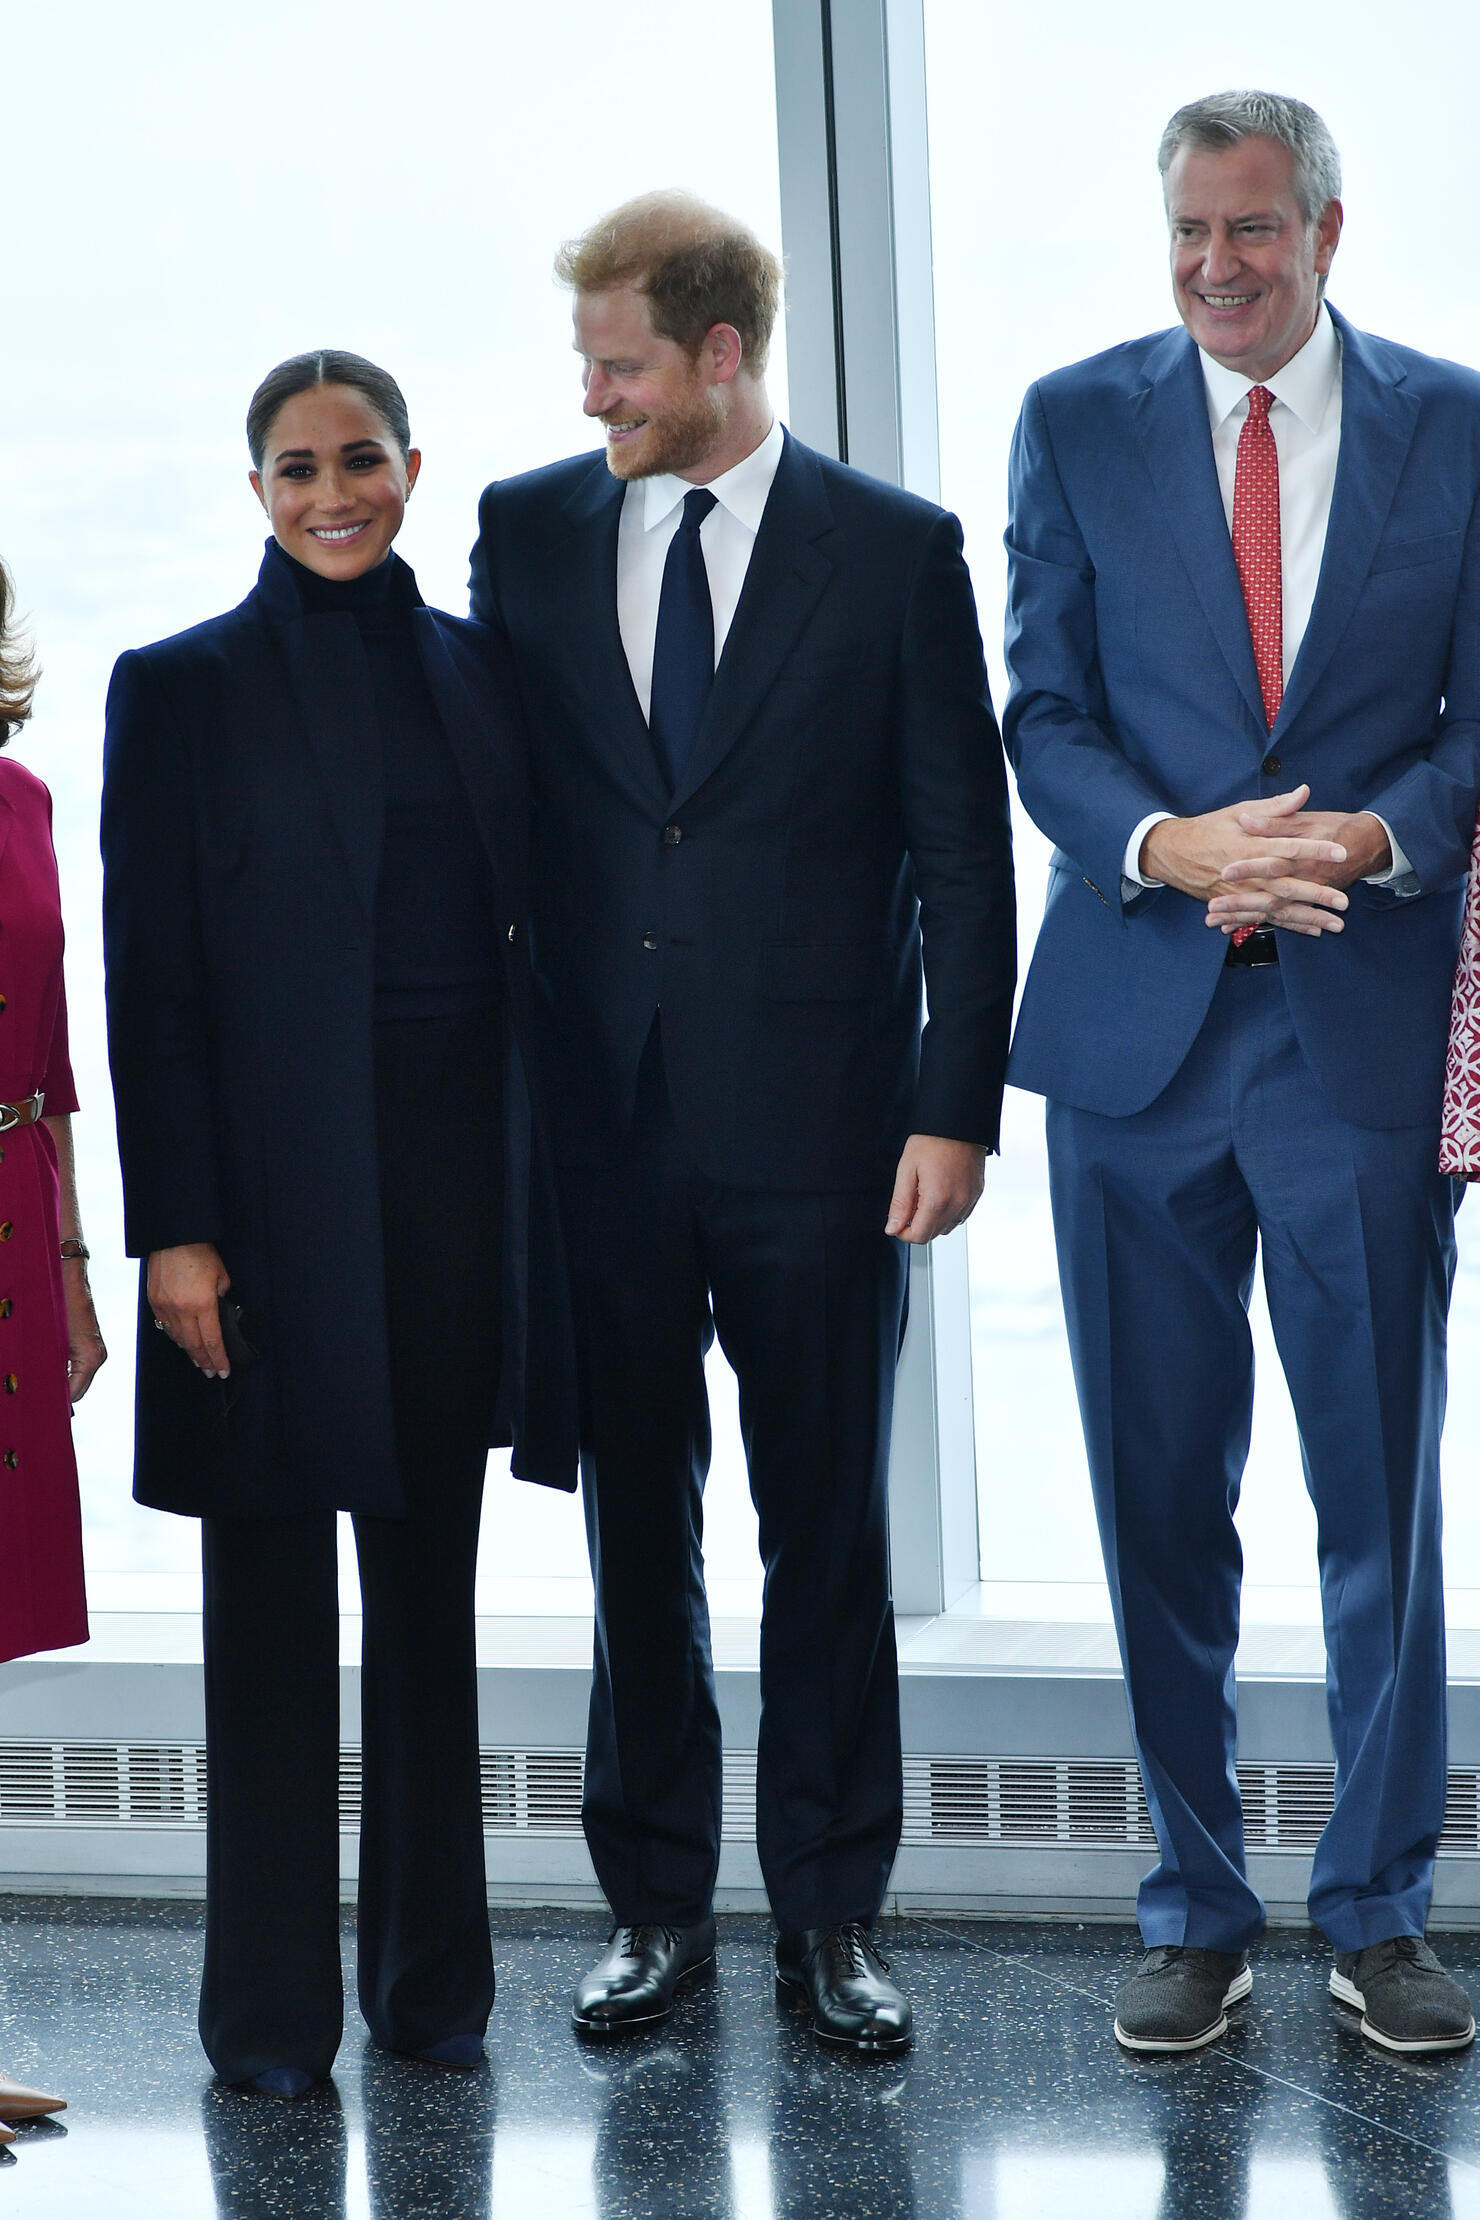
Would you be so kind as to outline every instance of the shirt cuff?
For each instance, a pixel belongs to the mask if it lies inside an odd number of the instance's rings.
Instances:
[[[1375,886],[1387,887],[1401,896],[1420,892],[1412,866],[1387,820],[1376,812],[1372,812],[1388,837],[1392,860],[1390,867],[1386,871],[1365,877],[1364,883]]]
[[[1164,882],[1145,877],[1139,869],[1139,853],[1148,831],[1158,823],[1171,820],[1173,813],[1166,811],[1157,811],[1147,815],[1137,824],[1127,844],[1122,865],[1122,900],[1130,900],[1141,891],[1162,886]]]

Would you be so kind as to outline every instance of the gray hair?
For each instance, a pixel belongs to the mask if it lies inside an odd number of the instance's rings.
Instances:
[[[1166,125],[1158,151],[1158,168],[1164,181],[1173,159],[1185,147],[1212,152],[1225,150],[1250,137],[1266,137],[1288,149],[1292,157],[1294,191],[1307,224],[1314,224],[1330,202],[1341,197],[1340,156],[1326,124],[1312,108],[1297,99],[1253,90],[1234,90],[1202,98],[1179,109]]]

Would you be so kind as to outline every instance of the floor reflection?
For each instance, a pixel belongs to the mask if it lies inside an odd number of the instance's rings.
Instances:
[[[500,1989],[487,2066],[472,2075],[422,2067],[376,2054],[354,2022],[330,2088],[293,2107],[245,2098],[208,2082],[193,2031],[200,1914],[185,1905],[60,1904],[0,1900],[0,2054],[13,2072],[63,2085],[73,2102],[63,2120],[30,2126],[0,2159],[0,2210],[12,2220],[607,2220],[1267,2220],[1480,2220],[1480,2067],[1473,2058],[1397,2063],[1374,2054],[1325,1994],[1326,1958],[1307,1935],[1276,1935],[1258,1954],[1255,1995],[1224,2045],[1194,2060],[1131,2060],[1110,2040],[1108,2004],[1135,1947],[1128,1930],[953,1922],[901,1926],[889,1940],[917,2003],[919,2041],[908,2059],[867,2063],[820,2049],[771,1981],[766,1926],[756,1919],[724,1922],[718,1972],[691,1988],[674,2023],[634,2042],[604,2046],[575,2039],[565,2018],[570,1989],[602,1932],[588,1915],[496,1915]],[[1445,1953],[1480,1989],[1480,1938],[1446,1938]]]
[[[381,2056],[368,2050],[361,2076],[368,2209],[373,2220],[402,2220],[402,2215],[490,2214],[497,2110],[494,2070],[488,2064],[472,2072],[415,2066]]]
[[[348,2137],[338,2089],[331,2087],[293,2106],[265,2106],[238,2093],[208,2086],[201,2098],[200,2116],[215,2202],[216,2220],[277,2220],[277,2216],[309,2212],[325,2220],[345,2220]]]

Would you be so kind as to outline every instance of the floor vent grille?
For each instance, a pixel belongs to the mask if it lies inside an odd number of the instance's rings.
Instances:
[[[921,1846],[933,1843],[1155,1849],[1155,1838],[1136,1766],[1128,1761],[970,1757],[906,1757],[904,1843]],[[1333,1766],[1247,1763],[1236,1768],[1243,1802],[1246,1846],[1251,1851],[1309,1854],[1331,1815],[1334,1786]],[[1449,1771],[1447,1814],[1439,1846],[1442,1855],[1480,1857],[1480,1769],[1460,1766]]]
[[[494,1835],[579,1836],[584,1754],[573,1749],[531,1749],[515,1750],[484,1748],[479,1752],[484,1830]],[[340,1755],[339,1793],[341,1829],[352,1831],[359,1827],[361,1810],[361,1772],[359,1747],[342,1747]],[[0,1789],[0,1815],[3,1811],[3,1793]]]
[[[1103,1759],[909,1755],[904,1762],[904,1845],[914,1847],[945,1846],[1155,1850],[1155,1841],[1137,1771],[1131,1762]],[[203,1744],[65,1743],[0,1741],[0,1826],[200,1828],[205,1821],[206,1765]],[[484,1749],[480,1754],[484,1827],[490,1835],[579,1836],[584,1757],[578,1749]],[[1331,1812],[1333,1768],[1300,1764],[1242,1764],[1238,1770],[1249,1850],[1309,1854]],[[1451,1768],[1447,1816],[1439,1848],[1445,1856],[1480,1857],[1480,1767]],[[725,1761],[723,1833],[727,1841],[754,1841],[755,1753],[728,1752]],[[352,1832],[360,1821],[360,1751],[350,1746],[340,1751],[340,1826]]]
[[[905,1759],[904,1843],[913,1846],[943,1844],[995,1846],[1154,1847],[1154,1839],[1135,1764],[1111,1760],[912,1756]]]
[[[205,1753],[202,1745],[144,1745],[105,1743],[0,1742],[0,1824],[83,1824],[165,1826],[202,1826],[205,1818]]]

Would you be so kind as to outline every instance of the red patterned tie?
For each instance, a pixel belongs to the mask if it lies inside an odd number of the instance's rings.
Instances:
[[[1278,455],[1269,421],[1272,393],[1259,384],[1249,389],[1247,414],[1237,445],[1232,527],[1232,542],[1248,619],[1267,724],[1274,727],[1283,695],[1283,598]],[[1232,935],[1233,945],[1241,946],[1256,928],[1244,925]]]
[[[1248,413],[1237,446],[1232,528],[1232,541],[1251,633],[1267,724],[1271,729],[1277,719],[1283,691],[1282,584],[1279,466],[1269,415],[1272,394],[1257,384],[1248,393]]]

